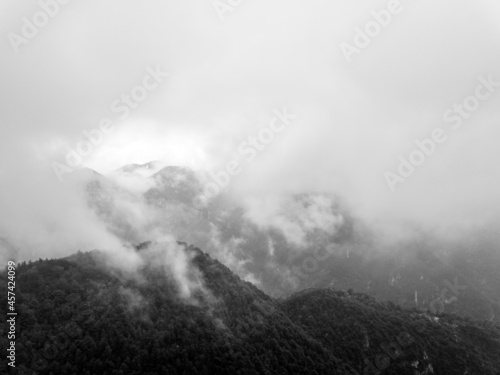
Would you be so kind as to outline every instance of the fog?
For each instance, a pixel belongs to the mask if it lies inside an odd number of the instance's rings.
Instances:
[[[0,124],[0,244],[2,263],[8,258],[31,259],[66,256],[78,250],[106,249],[118,253],[125,242],[86,205],[76,170],[57,176],[54,163],[67,166],[66,156],[85,138],[82,132],[99,129],[102,121],[109,118],[113,125],[77,168],[88,167],[106,175],[126,164],[159,160],[165,165],[182,165],[216,174],[236,160],[242,171],[222,190],[246,208],[246,217],[258,226],[279,228],[294,246],[303,246],[308,231],[318,228],[335,233],[344,215],[327,211],[328,204],[340,204],[385,244],[429,233],[453,244],[470,235],[497,236],[500,216],[499,192],[500,80],[500,7],[493,1],[401,1],[389,25],[347,61],[340,43],[353,44],[357,27],[361,29],[374,17],[369,12],[387,9],[389,2],[276,0],[244,2],[219,16],[211,1],[149,1],[141,4],[128,0],[93,1],[61,3],[57,13],[29,42],[14,46],[9,32],[21,35],[25,16],[30,20],[41,7],[37,2],[10,2],[0,5]],[[143,237],[176,235],[175,230],[150,228],[155,216],[138,201],[133,205],[124,197],[122,215]],[[441,141],[408,176],[389,184],[387,172],[397,175],[400,164],[418,149],[416,140],[432,139],[435,129],[442,129]],[[277,111],[285,111],[295,116],[267,143],[261,142],[251,161],[237,150],[252,137],[259,137],[262,127],[269,127]],[[146,98],[122,116],[112,105],[151,76],[151,69],[164,72]],[[445,114],[477,91],[477,85],[484,85],[476,108],[453,122]],[[307,208],[288,202],[291,195],[312,192],[336,197],[333,203],[320,198]],[[134,191],[145,190],[145,181],[121,181]],[[230,262],[232,252],[224,247],[225,257]]]

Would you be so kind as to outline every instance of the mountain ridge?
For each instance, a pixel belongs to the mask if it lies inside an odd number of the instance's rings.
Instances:
[[[445,314],[433,315],[378,302],[372,297],[351,291],[345,292],[330,288],[304,290],[283,300],[276,300],[236,275],[220,262],[196,247],[180,242],[167,244],[144,243],[135,247],[134,252],[148,261],[138,268],[134,276],[104,262],[105,256],[103,252],[79,253],[65,259],[37,261],[18,265],[18,288],[21,329],[19,339],[19,363],[30,364],[41,374],[59,373],[106,374],[208,373],[233,374],[368,374],[372,373],[401,374],[498,374],[500,360],[495,355],[500,349],[500,326]],[[194,292],[184,297],[174,273],[157,262],[160,258],[175,264],[174,258],[161,258],[174,244],[180,255],[188,255],[189,269],[187,274]],[[58,345],[49,338],[65,335],[70,343]],[[70,330],[72,337],[62,327],[78,327],[77,334]],[[57,355],[46,356],[48,349],[58,350]]]

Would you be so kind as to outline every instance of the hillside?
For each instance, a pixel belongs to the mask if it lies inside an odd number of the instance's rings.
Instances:
[[[437,317],[399,308],[391,304],[382,304],[363,294],[322,289],[305,290],[281,301],[272,299],[251,284],[243,281],[222,264],[196,248],[180,243],[180,247],[189,260],[190,269],[185,273],[185,286],[179,284],[175,276],[158,263],[146,262],[133,274],[105,265],[106,259],[101,252],[80,253],[65,259],[43,260],[18,265],[17,278],[18,337],[17,341],[18,363],[42,374],[341,374],[363,374],[378,373],[376,367],[385,368],[384,374],[500,374],[500,326],[447,315]],[[151,243],[145,243],[136,249],[139,256],[149,259]],[[6,305],[6,297],[2,296],[2,310]],[[7,343],[2,335],[2,348]]]
[[[139,243],[166,234],[198,246],[215,258],[220,259],[234,272],[246,280],[257,280],[262,290],[273,297],[286,297],[302,289],[331,287],[365,293],[381,301],[391,301],[402,307],[458,314],[476,319],[500,322],[500,280],[498,274],[500,262],[497,240],[491,240],[491,234],[485,233],[458,243],[446,243],[424,234],[402,243],[379,244],[360,219],[353,216],[340,198],[330,194],[306,193],[280,197],[272,215],[273,220],[262,223],[243,202],[232,199],[224,190],[202,210],[194,209],[192,201],[204,188],[204,172],[178,166],[163,166],[158,161],[141,165],[127,165],[108,177],[86,172],[87,180],[82,177],[86,204],[105,228],[125,243]],[[330,256],[324,257],[313,272],[304,272],[317,252],[333,243],[335,250]]]

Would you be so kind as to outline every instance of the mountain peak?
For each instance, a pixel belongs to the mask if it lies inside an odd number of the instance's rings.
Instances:
[[[144,174],[146,173],[153,174],[157,172],[164,167],[164,162],[158,160],[154,160],[143,164],[138,164],[134,163],[123,166],[115,171],[115,172],[130,174],[137,173]]]

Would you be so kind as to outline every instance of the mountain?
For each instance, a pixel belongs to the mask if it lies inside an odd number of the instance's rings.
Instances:
[[[429,250],[421,251],[408,247],[399,253],[386,255],[381,254],[376,257],[367,257],[358,250],[354,249],[348,252],[337,252],[323,262],[320,272],[307,274],[302,281],[301,288],[320,288],[330,286],[343,290],[352,289],[369,294],[381,301],[391,301],[403,307],[416,308],[424,312],[428,310],[448,312],[484,320],[500,322],[500,278],[498,272],[500,265],[500,256],[494,248],[480,249],[458,249],[447,257],[439,255],[439,250],[435,254]]]
[[[497,243],[483,243],[477,237],[456,245],[446,245],[423,236],[404,244],[386,248],[374,243],[357,218],[351,216],[348,209],[341,206],[339,197],[316,193],[293,195],[284,200],[273,222],[261,225],[251,218],[245,203],[233,200],[223,191],[202,211],[193,207],[193,198],[202,192],[206,177],[203,173],[179,166],[165,166],[160,162],[124,166],[109,176],[87,172],[85,193],[87,203],[110,232],[126,243],[139,243],[158,236],[171,236],[196,245],[224,262],[241,277],[259,284],[266,293],[276,297],[286,297],[303,289],[332,287],[345,290],[351,289],[371,295],[380,301],[391,301],[402,307],[414,307],[422,311],[455,313],[473,318],[500,322],[500,256]],[[304,272],[315,265],[314,254],[334,245],[335,251],[316,265],[314,272]],[[296,234],[302,232],[304,245],[292,242]],[[336,220],[337,224],[325,225]]]
[[[164,167],[164,163],[160,161],[152,161],[147,163],[141,164],[129,164],[119,168],[116,172],[124,174],[136,174],[144,176],[150,176],[155,173],[159,171],[160,169]]]
[[[304,290],[282,300],[273,299],[250,283],[243,281],[222,264],[197,248],[183,243],[166,243],[146,242],[113,259],[101,252],[79,253],[64,259],[46,260],[19,264],[16,271],[16,305],[18,310],[16,340],[18,373],[61,374],[131,374],[379,374],[467,374],[500,375],[500,325],[447,314],[434,315],[401,308],[391,303],[381,303],[369,296],[351,291],[345,292],[329,288]],[[8,347],[6,336],[1,336],[2,347]],[[6,295],[2,295],[2,310],[7,304]],[[126,255],[127,267],[118,264]],[[7,272],[1,272],[2,281],[7,282]],[[6,358],[1,357],[1,365],[6,366]]]
[[[175,202],[179,202],[192,206],[194,197],[202,192],[202,187],[199,177],[191,169],[183,167],[168,166],[160,170],[151,177],[149,177],[155,181],[155,187],[151,188],[145,193],[145,197],[148,203],[157,205],[161,207],[165,207],[165,201]]]

